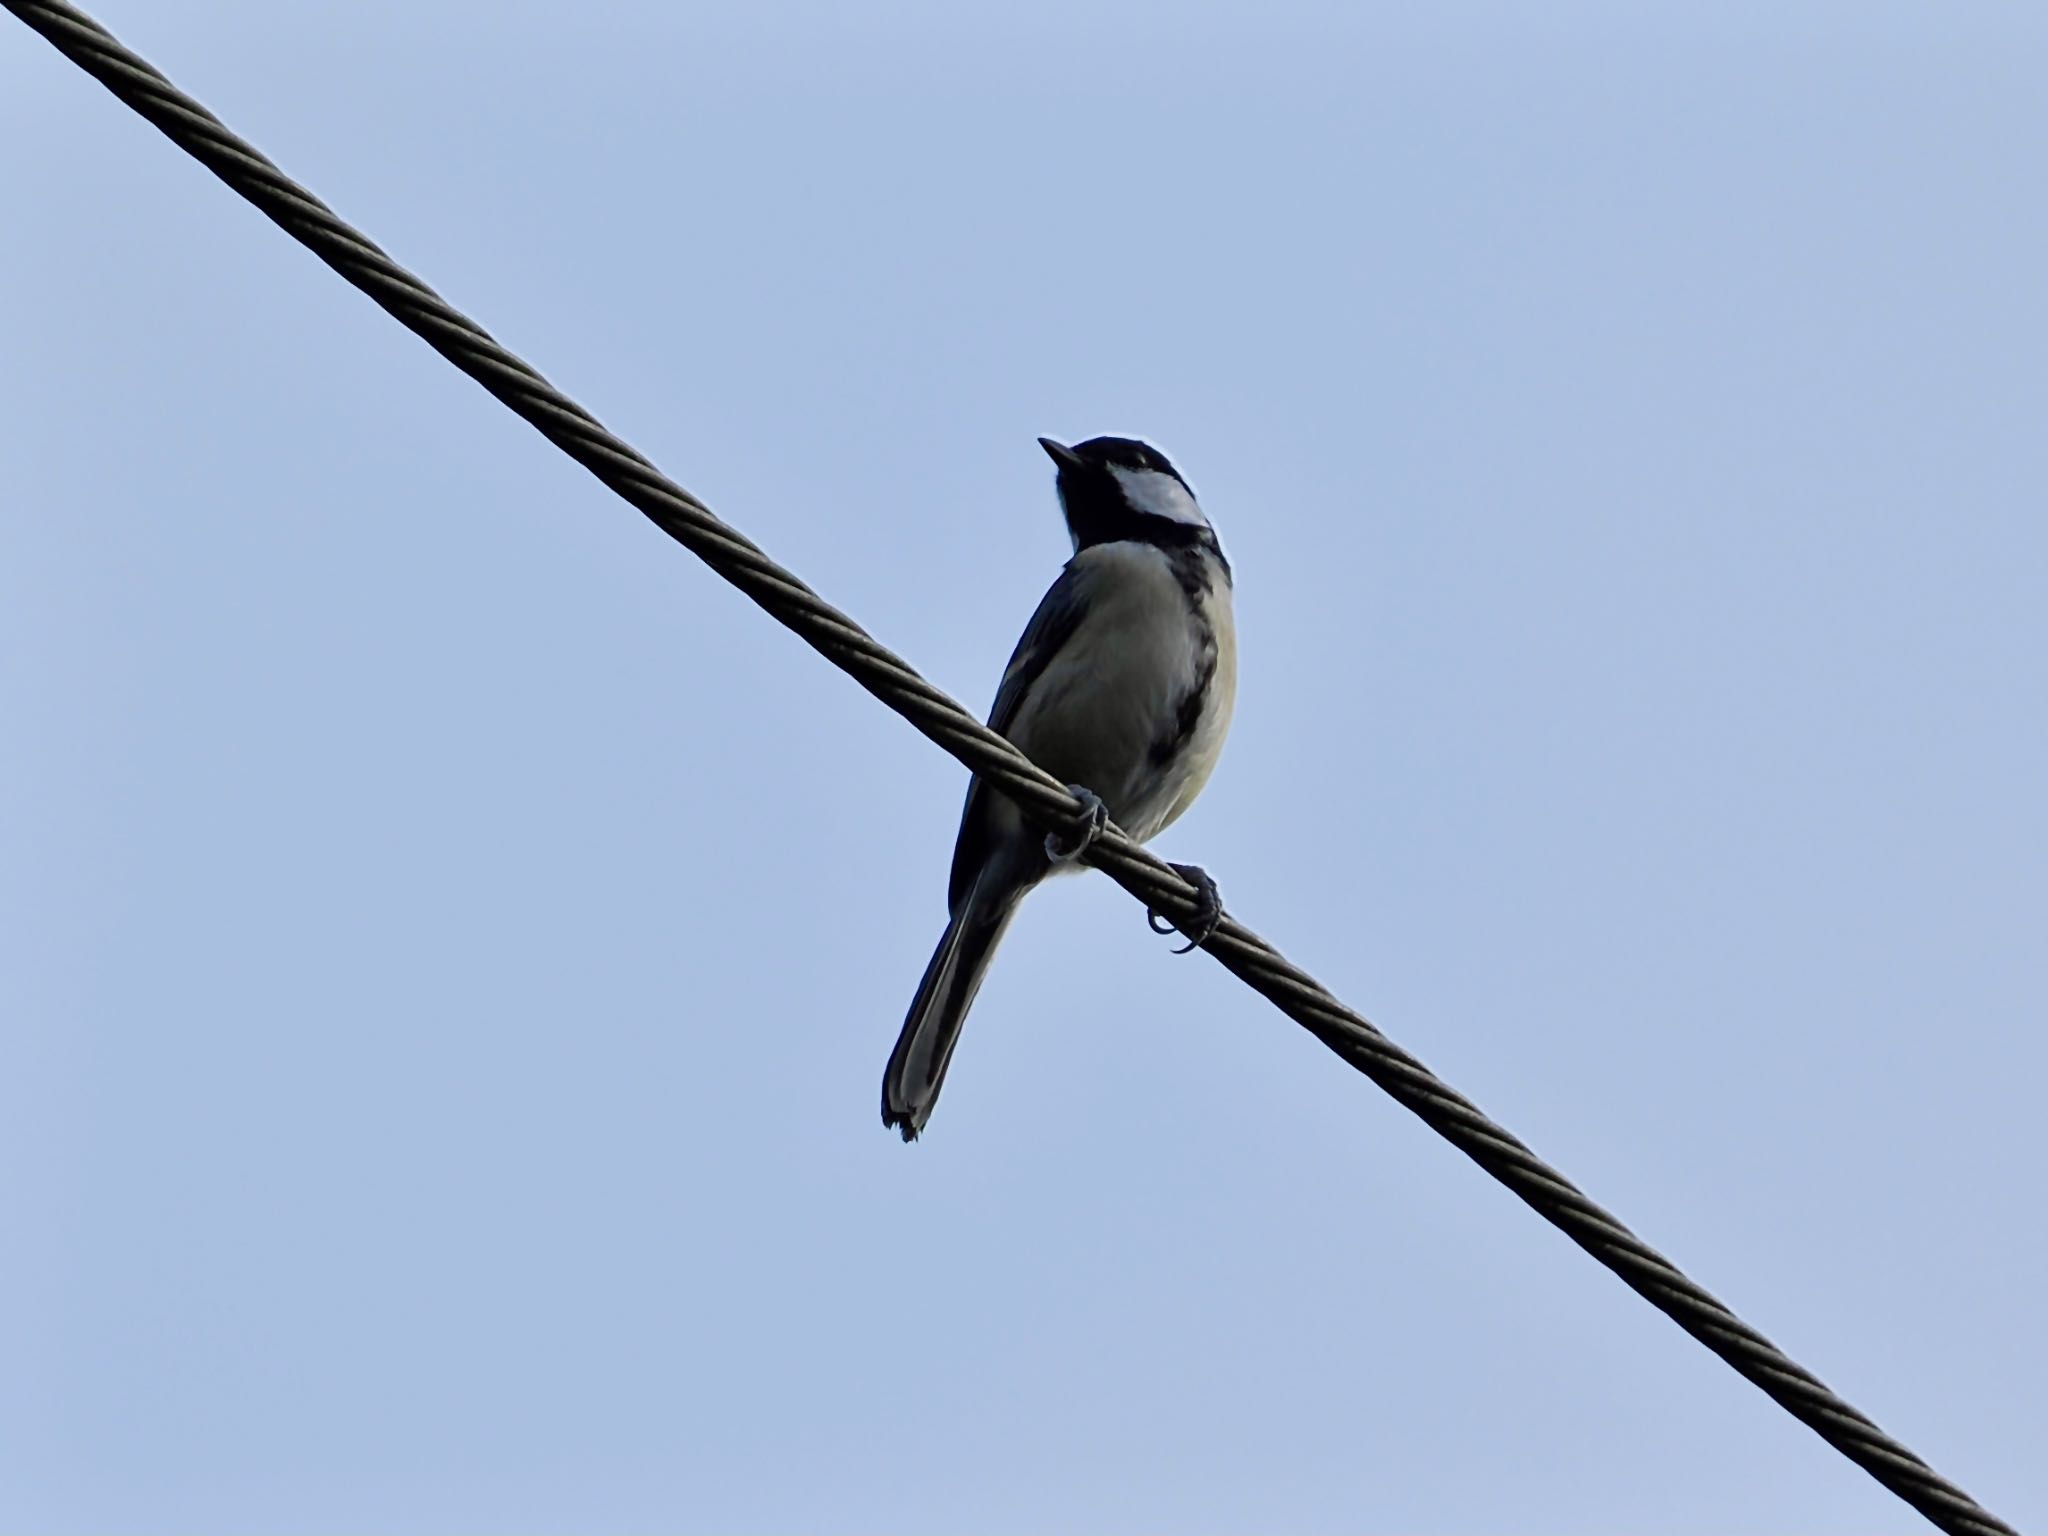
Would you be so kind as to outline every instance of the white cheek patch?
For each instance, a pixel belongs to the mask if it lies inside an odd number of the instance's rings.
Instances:
[[[1126,468],[1112,465],[1110,469],[1130,505],[1137,511],[1191,526],[1207,526],[1207,520],[1192,494],[1175,476],[1155,470]]]

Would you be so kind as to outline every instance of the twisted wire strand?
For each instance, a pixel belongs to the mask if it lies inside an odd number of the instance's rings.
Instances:
[[[1048,828],[1066,827],[1082,809],[1063,786],[676,483],[236,134],[88,15],[61,0],[0,0],[9,10],[352,284],[868,691]],[[1203,948],[1231,972],[1435,1130],[1659,1310],[1941,1530],[1965,1536],[2018,1535],[1813,1376],[1506,1130],[1236,919],[1227,917]],[[1112,826],[1086,855],[1116,883],[1168,917],[1194,918],[1196,892],[1170,867]]]

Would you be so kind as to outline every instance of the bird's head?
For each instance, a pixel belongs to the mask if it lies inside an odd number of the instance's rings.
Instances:
[[[1068,446],[1048,437],[1038,441],[1058,468],[1057,489],[1076,550],[1100,543],[1129,539],[1169,546],[1214,542],[1214,533],[1192,490],[1164,454],[1142,441],[1106,435]]]

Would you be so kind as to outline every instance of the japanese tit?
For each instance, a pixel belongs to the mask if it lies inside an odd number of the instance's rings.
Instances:
[[[1032,616],[1003,675],[988,724],[1073,790],[1088,812],[1071,834],[1036,832],[1010,800],[974,781],[968,790],[952,864],[948,898],[950,920],[924,975],[886,1067],[881,1118],[910,1142],[928,1122],[965,1019],[997,946],[1024,895],[1054,870],[1070,866],[1108,817],[1142,843],[1179,818],[1203,788],[1219,758],[1234,704],[1236,667],[1231,568],[1192,491],[1164,454],[1137,440],[1102,436],[1070,447],[1040,438],[1057,467],[1056,488],[1075,552]],[[1221,916],[1214,882],[1197,868],[1176,866],[1201,892],[1203,912],[1187,936],[1199,944]]]

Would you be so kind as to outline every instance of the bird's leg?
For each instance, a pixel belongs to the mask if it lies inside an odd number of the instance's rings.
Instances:
[[[1183,955],[1202,945],[1213,935],[1223,916],[1223,906],[1217,882],[1200,866],[1169,863],[1170,867],[1196,889],[1195,912],[1185,924],[1165,916],[1156,909],[1147,908],[1148,925],[1157,933],[1164,934],[1179,931],[1189,942],[1174,951]]]
[[[1080,857],[1100,836],[1109,823],[1109,815],[1103,800],[1090,790],[1080,785],[1066,785],[1068,792],[1081,802],[1082,809],[1067,832],[1047,833],[1044,842],[1046,856],[1056,865],[1068,863]]]

